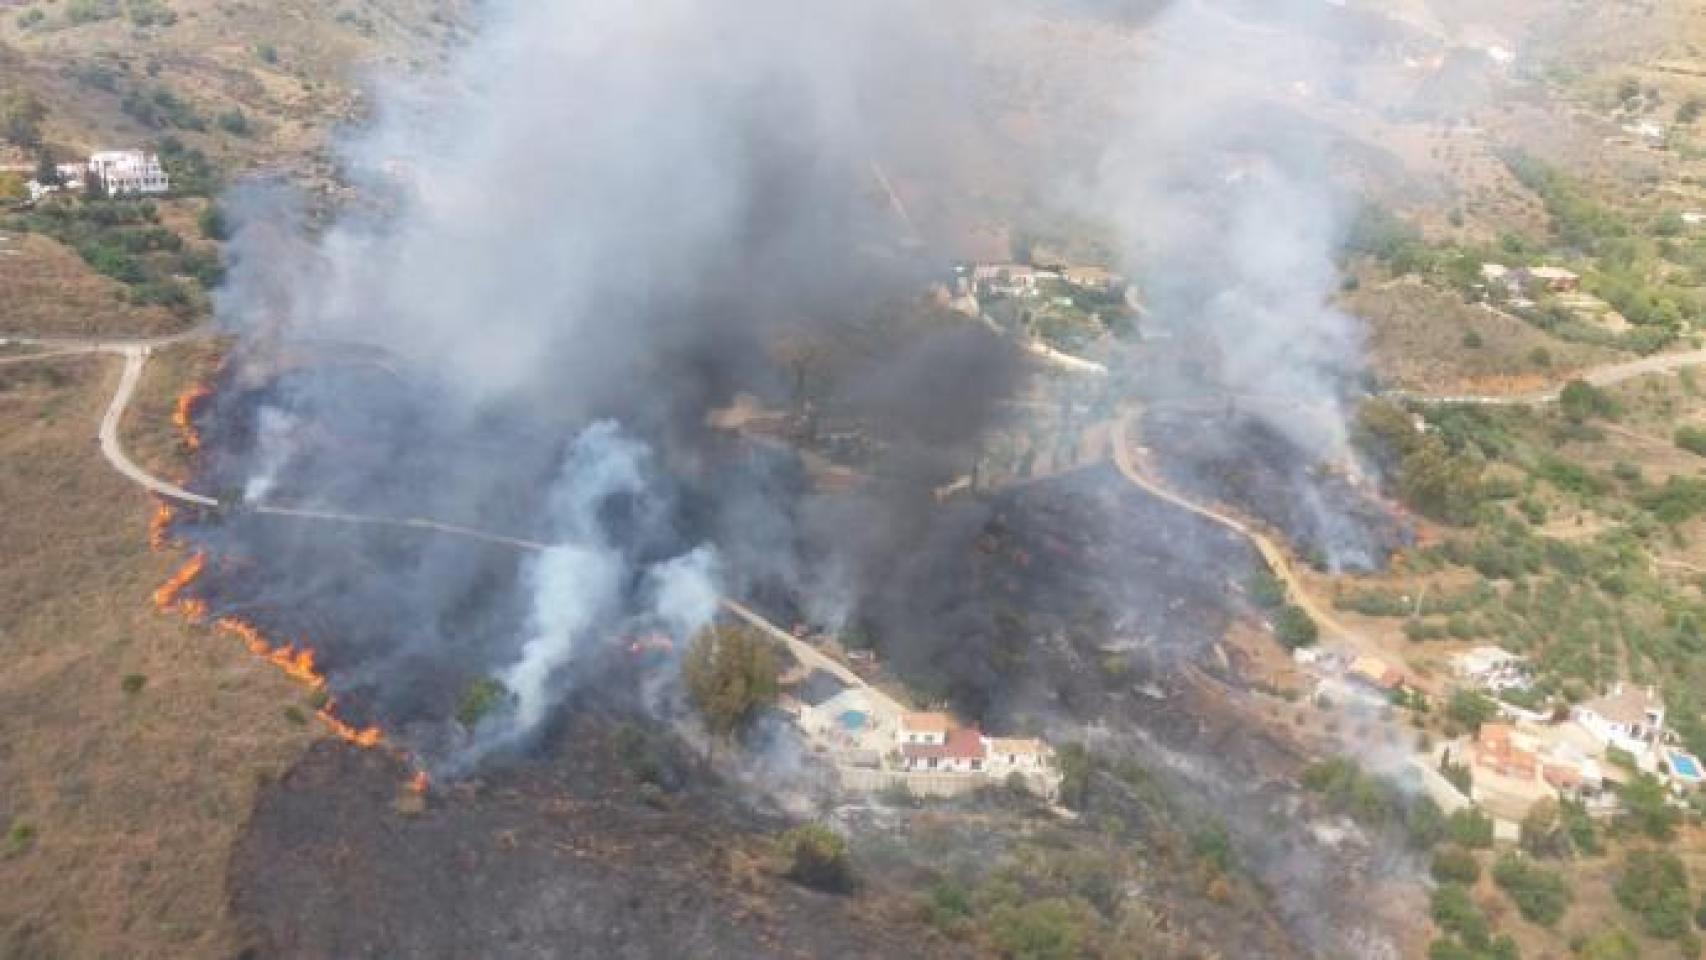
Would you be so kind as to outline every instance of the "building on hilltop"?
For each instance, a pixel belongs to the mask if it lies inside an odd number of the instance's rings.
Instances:
[[[958,728],[946,732],[940,743],[918,742],[904,742],[901,748],[903,768],[911,772],[981,773],[985,771],[986,753],[985,739],[977,728]]]
[[[88,176],[98,181],[109,196],[166,194],[170,190],[169,178],[157,156],[137,150],[99,151],[91,155],[88,165]]]
[[[1653,687],[1627,686],[1620,682],[1609,693],[1578,705],[1571,710],[1572,719],[1606,747],[1614,746],[1640,757],[1655,748],[1664,735],[1665,706]]]
[[[905,713],[900,719],[896,731],[897,741],[903,745],[920,745],[941,746],[946,744],[950,732],[954,727],[953,719],[947,714],[939,712]]]
[[[1048,772],[1047,760],[1050,752],[1046,744],[1036,738],[1007,738],[992,737],[984,739],[988,772],[993,777],[1004,777],[1016,772],[1028,776],[1042,775]]]

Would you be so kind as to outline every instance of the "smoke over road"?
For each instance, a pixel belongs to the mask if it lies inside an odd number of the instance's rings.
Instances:
[[[838,561],[850,529],[871,527],[965,469],[997,398],[1011,390],[1018,364],[991,335],[923,304],[930,265],[907,239],[870,173],[874,162],[930,166],[929,120],[962,102],[945,9],[746,0],[733,5],[680,0],[644,5],[587,0],[559,4],[499,3],[445,76],[378,90],[373,124],[341,146],[346,175],[368,199],[317,225],[293,191],[263,183],[228,198],[236,226],[219,318],[243,343],[217,404],[202,482],[261,501],[352,513],[425,517],[554,543],[541,557],[522,559],[380,529],[291,529],[268,518],[242,514],[201,535],[219,556],[209,591],[263,619],[269,606],[309,624],[335,687],[351,687],[389,727],[448,716],[457,691],[481,675],[502,680],[512,698],[457,743],[423,732],[432,753],[461,757],[525,739],[627,633],[659,629],[683,639],[709,619],[719,592],[824,586],[858,564]],[[808,386],[813,404],[865,418],[882,443],[866,493],[827,513],[813,501],[792,457],[745,448],[705,427],[706,412],[747,391],[782,407],[802,402],[800,382],[778,354],[793,343],[822,356]],[[340,363],[286,364],[280,356],[307,350]],[[870,548],[895,550],[898,534]]]

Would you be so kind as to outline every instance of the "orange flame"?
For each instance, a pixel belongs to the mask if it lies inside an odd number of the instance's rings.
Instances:
[[[161,610],[168,610],[180,605],[180,596],[183,590],[200,575],[205,564],[205,556],[198,551],[175,573],[151,595],[154,603]],[[198,601],[183,601],[187,613],[190,606],[201,606],[201,612],[205,614],[205,606]]]
[[[186,449],[191,452],[199,450],[201,443],[199,432],[192,421],[197,407],[212,391],[204,384],[195,384],[178,396],[172,416],[172,421],[179,431]]]
[[[332,712],[332,705],[329,701],[317,714],[328,726],[334,735],[361,748],[372,748],[380,745],[383,741],[382,732],[376,725],[358,729],[336,717]]]
[[[174,516],[173,510],[162,502],[157,504],[155,512],[151,518],[149,526],[149,540],[150,548],[156,551],[163,550],[170,541],[170,532],[169,528]]]
[[[425,770],[420,770],[415,773],[408,784],[408,789],[413,793],[420,795],[427,793],[430,787],[430,779]]]

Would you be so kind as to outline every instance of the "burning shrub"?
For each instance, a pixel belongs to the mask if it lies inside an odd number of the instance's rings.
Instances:
[[[781,843],[782,849],[789,862],[787,877],[804,885],[831,892],[844,892],[852,887],[853,877],[845,839],[822,825],[810,824],[792,829],[782,836]]]

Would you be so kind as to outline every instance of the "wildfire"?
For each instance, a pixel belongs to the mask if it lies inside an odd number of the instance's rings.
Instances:
[[[408,784],[408,789],[413,793],[420,795],[427,793],[430,787],[430,778],[425,770],[420,770],[415,773]]]
[[[150,548],[156,551],[162,550],[168,545],[170,534],[169,528],[174,516],[172,509],[163,503],[158,503],[149,525],[149,540]]]
[[[162,610],[170,610],[181,605],[185,607],[186,613],[190,613],[189,607],[201,604],[197,600],[182,601],[180,595],[184,589],[200,575],[205,564],[205,557],[201,552],[197,552],[175,573],[153,593],[152,598],[155,605]],[[200,613],[205,613],[205,606],[201,605]],[[193,615],[190,619],[199,619]]]
[[[235,636],[242,641],[249,651],[277,667],[289,676],[316,690],[325,688],[326,680],[315,668],[313,651],[306,647],[298,648],[293,645],[274,646],[252,625],[230,616],[224,616],[215,623],[216,627]]]
[[[179,431],[186,449],[192,453],[200,449],[200,435],[193,422],[196,407],[211,394],[211,390],[203,384],[195,384],[178,396],[172,416],[172,421]]]
[[[382,731],[376,726],[357,728],[341,720],[332,713],[332,705],[330,701],[317,713],[321,720],[327,724],[332,733],[345,741],[362,748],[371,748],[379,746],[383,741]]]

